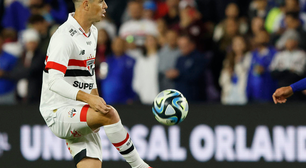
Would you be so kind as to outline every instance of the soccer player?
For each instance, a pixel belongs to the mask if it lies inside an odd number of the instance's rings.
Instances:
[[[306,78],[303,79],[295,83],[290,85],[291,86],[282,87],[276,90],[272,96],[275,104],[280,103],[286,103],[287,99],[288,98],[294,94],[294,92],[306,90]]]
[[[103,18],[108,7],[104,0],[73,0],[76,9],[75,13],[70,13],[66,22],[60,26],[51,38],[47,53],[45,64],[46,64],[43,74],[43,82],[40,109],[42,115],[46,123],[55,135],[66,140],[67,147],[74,159],[77,168],[101,168],[102,162],[101,140],[98,133],[100,127],[103,126],[107,136],[111,143],[115,146],[132,168],[150,168],[139,156],[127,132],[122,125],[119,115],[114,108],[106,104],[103,98],[99,97],[96,84],[94,71],[97,40],[97,30],[93,23],[98,22]]]

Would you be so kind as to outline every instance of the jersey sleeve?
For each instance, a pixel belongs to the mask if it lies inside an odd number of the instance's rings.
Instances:
[[[70,56],[72,55],[73,48],[73,44],[74,45],[72,40],[68,35],[62,34],[58,34],[54,36],[53,36],[50,42],[47,53],[46,64],[45,68],[46,70],[53,69],[57,70],[65,74],[66,72]]]
[[[48,82],[49,90],[50,90],[66,98],[73,99],[71,100],[76,100],[77,96],[77,94],[79,91],[80,90],[74,87],[73,87],[64,80],[64,74],[56,70],[52,69],[50,69],[49,72],[49,78],[50,78]]]
[[[68,65],[69,59],[72,54],[73,48],[73,42],[69,35],[61,34],[54,34],[49,44],[48,50],[47,53],[46,64],[45,68],[49,73],[49,77],[48,84],[49,90],[50,90],[64,97],[74,100],[76,100],[76,97],[79,90],[76,88],[70,85],[64,80],[64,76],[66,72]]]
[[[301,80],[291,85],[290,85],[293,91],[294,92],[306,90],[306,78],[305,78]]]

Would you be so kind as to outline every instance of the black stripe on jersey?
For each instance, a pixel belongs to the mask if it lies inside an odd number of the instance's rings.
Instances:
[[[87,70],[72,69],[70,69],[66,71],[65,76],[66,77],[70,77],[83,76],[87,77],[88,76],[92,76],[94,75],[94,71],[93,69],[93,74],[92,74]]]
[[[93,68],[93,74],[92,74],[87,70],[72,69],[68,69],[65,74],[65,77],[73,77],[82,76],[84,77],[93,76],[95,71],[94,70]],[[48,73],[49,72],[45,69],[44,68],[44,72]]]
[[[128,154],[134,150],[134,146],[133,144],[130,148],[124,151],[120,152],[123,156],[124,155]]]

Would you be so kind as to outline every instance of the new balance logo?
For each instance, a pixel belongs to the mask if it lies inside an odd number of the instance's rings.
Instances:
[[[89,41],[85,43],[87,43],[87,45],[91,45],[92,43],[93,42]]]
[[[85,55],[85,50],[81,50],[79,54],[80,55]]]

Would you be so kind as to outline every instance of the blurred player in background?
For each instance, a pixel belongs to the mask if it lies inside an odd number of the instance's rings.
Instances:
[[[287,98],[291,97],[294,93],[295,92],[302,91],[306,90],[306,78],[303,79],[295,83],[290,85],[291,86],[282,87],[276,90],[272,96],[275,104],[280,103],[286,103],[287,99]]]
[[[69,14],[68,20],[62,25],[58,29],[52,37],[47,51],[46,64],[43,76],[43,82],[40,109],[41,113],[47,124],[55,135],[65,140],[69,150],[73,157],[77,168],[101,168],[102,164],[102,151],[101,140],[98,133],[100,127],[103,126],[108,138],[131,166],[133,168],[150,168],[139,156],[127,132],[122,125],[119,115],[114,108],[106,104],[103,98],[99,97],[94,74],[96,49],[98,32],[93,23],[98,22],[104,17],[108,6],[104,0],[73,0],[76,9],[75,13]]]
[[[306,90],[306,78],[303,79],[289,86],[282,87],[276,90],[272,96],[275,104],[280,103],[285,103],[287,102],[287,98],[291,97],[294,93],[295,92]]]

